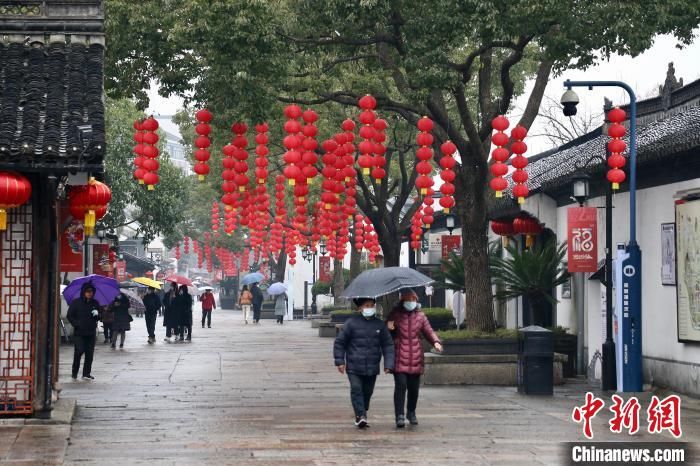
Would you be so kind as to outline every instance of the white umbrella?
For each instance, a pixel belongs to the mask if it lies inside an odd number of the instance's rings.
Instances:
[[[271,285],[270,286],[267,290],[268,295],[280,295],[287,292],[288,288],[286,284],[280,282],[276,282]]]
[[[204,286],[199,288],[199,291],[202,292],[209,290],[214,290],[214,288],[210,286]]]
[[[464,322],[466,315],[466,309],[465,305],[466,297],[465,293],[461,292],[455,292],[453,296],[452,309],[453,307],[453,315],[455,319],[458,328]]]

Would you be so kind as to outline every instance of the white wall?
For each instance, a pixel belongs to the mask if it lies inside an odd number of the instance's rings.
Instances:
[[[700,188],[700,179],[637,191],[637,239],[642,251],[642,339],[645,377],[648,381],[684,392],[700,395],[700,344],[685,344],[677,342],[676,286],[662,286],[661,281],[661,224],[675,221],[674,195],[680,191]],[[588,354],[592,355],[595,350],[601,350],[602,340],[601,289],[599,281],[589,281],[587,285],[586,314],[586,329]],[[613,249],[618,243],[627,242],[629,238],[629,193],[614,195],[613,228]],[[558,324],[575,329],[576,318],[572,308],[572,299],[561,299],[561,289],[557,292],[560,300],[557,308]],[[604,209],[598,209],[598,260],[605,258],[605,220]],[[557,224],[555,230],[560,241],[566,239],[567,207],[558,207],[556,211]],[[604,206],[604,197],[590,200],[587,206],[600,207]]]

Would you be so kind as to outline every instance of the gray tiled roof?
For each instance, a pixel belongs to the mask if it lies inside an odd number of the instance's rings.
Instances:
[[[57,42],[46,45],[39,42],[24,44],[15,42],[7,45],[0,44],[0,165],[13,164],[18,170],[45,167],[60,169],[101,165],[105,149],[105,137],[103,91],[103,75],[104,47],[99,44],[86,45]],[[91,127],[91,134],[85,134],[80,129],[81,125]]]

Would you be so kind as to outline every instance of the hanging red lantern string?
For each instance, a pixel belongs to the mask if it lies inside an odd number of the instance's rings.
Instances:
[[[204,251],[198,241],[194,241],[193,243],[193,247],[194,251],[197,255],[197,268],[202,269],[204,262]]]
[[[364,229],[363,216],[358,214],[354,217],[355,222],[353,228],[354,244],[356,250],[361,253],[363,249],[364,245]]]
[[[232,235],[236,228],[236,224],[237,216],[235,210],[230,210],[225,212],[224,230],[227,235],[230,236]]]
[[[379,184],[387,175],[385,167],[387,162],[385,157],[386,147],[384,144],[386,137],[385,131],[388,126],[386,120],[377,118],[372,125],[375,132],[373,139],[374,145],[374,167],[371,174],[372,178],[374,178],[376,183]]]
[[[626,134],[626,129],[622,124],[627,118],[626,112],[619,107],[615,107],[608,112],[608,119],[611,123],[608,129],[608,134],[612,139],[608,144],[608,151],[610,154],[607,160],[608,165],[610,169],[607,174],[607,179],[612,185],[612,190],[618,190],[620,186],[626,179],[626,174],[622,169],[626,164],[626,159],[624,155],[627,146],[623,138]]]
[[[513,232],[516,234],[522,234],[526,235],[526,247],[530,248],[534,243],[534,237],[542,233],[543,229],[542,225],[535,219],[526,215],[520,215],[514,219],[512,223],[513,227]]]
[[[146,172],[145,168],[143,168],[143,163],[146,158],[144,155],[143,150],[145,146],[143,142],[143,138],[144,132],[143,125],[141,120],[135,120],[133,125],[135,132],[133,138],[136,144],[133,149],[136,156],[134,160],[134,164],[135,168],[134,173],[134,177],[138,182],[140,184],[144,184],[143,178]]]
[[[181,257],[180,243],[177,243],[175,247],[175,257],[178,261],[182,258]]]
[[[516,183],[513,189],[513,194],[519,204],[523,204],[526,198],[529,194],[529,190],[527,186],[528,174],[525,169],[528,164],[527,158],[523,155],[527,150],[527,146],[523,140],[527,134],[527,129],[521,125],[517,125],[511,132],[511,137],[513,140],[511,147],[512,152],[516,154],[511,163],[516,170],[512,175],[512,180]]]
[[[234,146],[233,155],[235,160],[234,165],[234,170],[236,173],[234,180],[239,192],[243,192],[246,191],[249,183],[249,179],[247,175],[248,169],[248,165],[247,160],[249,155],[247,151],[248,141],[245,135],[248,129],[246,124],[241,122],[237,122],[232,125],[231,130],[235,136],[233,137],[232,144]]]
[[[318,174],[318,170],[316,166],[318,159],[316,152],[319,145],[316,137],[318,133],[318,129],[315,123],[319,118],[317,113],[313,109],[308,109],[301,114],[305,124],[302,129],[303,138],[301,146],[303,150],[302,157],[302,162],[303,166],[302,171],[303,178],[305,178],[307,184],[312,184],[314,179]]]
[[[211,215],[211,226],[212,232],[217,233],[218,233],[219,229],[220,220],[219,215],[220,211],[219,210],[219,206],[218,202],[214,201],[212,204]]]
[[[267,157],[269,153],[269,150],[267,146],[269,139],[267,132],[269,131],[269,125],[266,123],[256,124],[255,129],[256,132],[255,141],[257,145],[255,150],[257,157],[255,163],[256,165],[255,174],[258,184],[265,184],[268,174],[268,170],[267,168],[269,163]]]
[[[156,132],[159,126],[158,121],[151,116],[143,121],[141,127],[144,131],[142,135],[143,146],[142,153],[144,157],[141,163],[141,167],[144,170],[142,180],[149,190],[154,190],[155,186],[159,181],[157,171],[159,168],[159,163],[157,160],[159,153],[157,146],[159,138]]]
[[[194,171],[198,175],[198,180],[203,181],[210,171],[208,163],[210,156],[209,147],[212,145],[209,136],[211,129],[209,122],[212,120],[213,116],[209,110],[205,109],[202,109],[196,112],[195,116],[198,123],[195,127],[195,130],[198,135],[195,140],[195,146],[197,149],[195,152],[195,157],[197,161],[194,167]]]
[[[342,174],[346,183],[352,179],[357,179],[357,172],[354,166],[355,164],[355,159],[354,155],[356,148],[354,143],[355,139],[355,135],[354,131],[356,127],[355,122],[351,119],[347,119],[342,122],[341,127],[344,132],[342,140],[343,149],[342,154],[344,164],[343,172]]]
[[[84,222],[84,234],[90,236],[93,232],[97,221],[107,213],[107,206],[112,196],[110,188],[105,184],[91,178],[87,185],[79,186],[72,186],[68,194],[70,210],[72,216],[77,219],[83,218]]]
[[[422,225],[423,224],[422,217],[422,205],[414,214],[412,218],[411,225],[411,230],[410,245],[413,250],[417,250],[421,247]]]
[[[496,146],[492,153],[492,157],[495,161],[490,168],[493,178],[490,182],[490,186],[495,192],[495,196],[498,198],[502,197],[502,193],[507,189],[508,183],[504,177],[508,172],[508,168],[505,162],[510,158],[510,152],[506,147],[509,141],[508,137],[504,132],[509,126],[509,121],[503,115],[499,115],[492,120],[491,125],[496,132],[492,135],[491,140],[492,144]]]
[[[298,120],[302,115],[302,109],[297,105],[293,104],[288,106],[284,109],[284,113],[288,120],[284,123],[284,131],[288,134],[283,140],[283,144],[287,152],[284,154],[283,159],[286,165],[283,172],[288,181],[289,185],[295,186],[297,179],[303,174],[300,166],[302,162],[302,155],[300,151],[302,139],[299,135],[302,129],[300,122]]]
[[[362,170],[362,175],[370,175],[372,170],[375,166],[374,154],[375,152],[375,144],[373,140],[376,133],[373,125],[377,119],[376,113],[373,111],[376,107],[376,99],[370,95],[366,95],[359,99],[358,106],[362,111],[359,116],[359,122],[363,125],[360,129],[359,134],[362,141],[359,143],[358,148],[361,155],[358,157],[358,164]]]
[[[184,254],[187,255],[189,254],[190,238],[187,236],[185,236],[184,239],[183,244],[184,242]]]
[[[422,217],[423,225],[428,229],[430,229],[434,221],[434,208],[432,207],[434,203],[434,197],[433,199],[434,192],[432,188],[428,188],[427,195],[424,197],[423,202],[424,206],[422,211],[423,215]]]
[[[440,187],[440,191],[442,195],[439,202],[445,214],[448,214],[455,204],[454,196],[455,190],[454,179],[455,181],[456,175],[454,169],[457,163],[454,157],[457,149],[455,144],[448,140],[440,146],[442,156],[439,163],[442,169],[440,176],[444,183]]]
[[[6,230],[7,226],[7,210],[18,207],[28,202],[31,196],[32,189],[30,181],[20,173],[4,171],[0,173],[0,231]]]
[[[337,172],[335,166],[337,159],[336,151],[341,147],[335,139],[329,139],[323,142],[322,147],[326,152],[322,157],[322,161],[323,167],[321,172],[324,178],[322,185],[321,201],[323,202],[325,210],[330,210],[334,204],[336,204],[338,200],[335,191],[335,180]],[[344,141],[344,134],[342,138]],[[324,234],[324,236],[330,236],[325,234]]]
[[[418,121],[417,126],[420,132],[416,140],[418,145],[420,146],[416,153],[416,155],[419,161],[416,166],[416,170],[419,175],[416,180],[415,184],[421,196],[425,196],[434,183],[431,176],[433,168],[430,161],[433,157],[433,152],[431,147],[435,139],[430,132],[434,126],[432,120],[425,116]]]

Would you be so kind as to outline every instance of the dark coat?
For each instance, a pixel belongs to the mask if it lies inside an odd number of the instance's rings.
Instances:
[[[250,290],[253,296],[252,304],[254,308],[259,308],[261,307],[264,300],[264,298],[262,292],[259,287],[257,285],[253,286],[252,286]]]
[[[77,298],[70,303],[67,313],[67,318],[73,327],[75,335],[86,336],[95,336],[97,327],[97,323],[99,319],[99,312],[101,308],[100,303],[93,298],[89,300],[84,297],[84,292],[87,287],[84,285],[81,291],[81,297]],[[97,315],[93,315],[93,310],[98,311]]]
[[[146,309],[146,311],[151,313],[155,313],[161,308],[162,304],[160,299],[156,293],[147,293],[142,300]]]
[[[375,317],[367,319],[360,315],[356,315],[346,321],[341,332],[336,338],[334,345],[334,357],[336,366],[345,364],[347,373],[367,376],[376,375],[380,372],[380,361],[383,355],[385,368],[393,370],[395,361],[394,348],[390,333],[383,321]]]
[[[123,299],[116,300],[112,305],[112,309],[114,314],[114,321],[112,325],[112,331],[116,332],[121,331],[127,331],[131,330],[130,323],[132,319],[129,313],[129,309],[130,305],[128,300],[129,299],[122,295]]]
[[[174,302],[178,295],[175,295],[170,291],[165,294],[162,301],[163,307],[163,326],[171,328],[178,326],[176,313],[173,307]]]
[[[407,311],[400,302],[392,311],[386,319],[388,321],[394,321],[395,329],[392,333],[394,338],[395,352],[395,372],[399,373],[414,374],[419,374],[423,373],[424,367],[424,354],[421,339],[421,335],[425,337],[432,345],[440,341],[432,328],[426,315],[421,310]]]
[[[169,311],[174,314],[174,326],[192,326],[192,317],[193,299],[191,295],[187,294],[179,294],[174,300]]]

